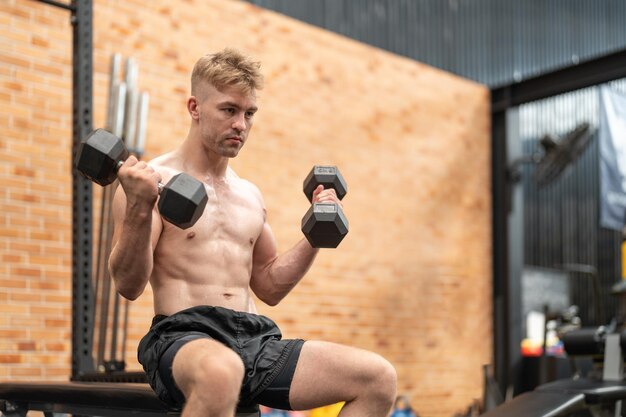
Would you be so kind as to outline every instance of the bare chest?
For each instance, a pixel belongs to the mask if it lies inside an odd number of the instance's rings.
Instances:
[[[168,236],[177,240],[178,236],[185,236],[185,241],[202,242],[228,242],[235,245],[253,246],[262,230],[264,222],[264,208],[258,198],[243,189],[219,185],[213,186],[206,185],[206,190],[209,199],[203,214],[196,224],[191,228],[183,231],[170,225],[163,230]]]
[[[207,190],[209,197],[209,202],[201,219],[204,223],[206,228],[205,232],[211,234],[222,234],[224,238],[231,238],[236,241],[253,239],[255,241],[261,232],[264,221],[264,214],[262,205],[254,196],[246,194],[244,191],[236,189],[222,189],[218,187],[210,188]]]

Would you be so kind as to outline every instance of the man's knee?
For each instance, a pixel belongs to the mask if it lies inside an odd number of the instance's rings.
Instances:
[[[221,387],[234,387],[238,391],[243,379],[244,371],[244,366],[242,361],[238,355],[231,351],[227,351],[216,356],[207,355],[201,358],[198,363],[195,379],[196,384],[202,387],[210,387],[218,389]]]
[[[370,362],[370,370],[372,377],[369,395],[374,395],[381,401],[388,402],[391,407],[396,397],[397,377],[397,373],[395,367],[387,360],[380,356],[376,355],[376,359]]]
[[[188,397],[193,394],[202,397],[215,401],[223,400],[227,402],[238,399],[240,389],[244,374],[244,366],[240,357],[234,352],[226,348],[221,349],[212,349],[206,353],[198,354],[193,358],[192,366],[187,368],[189,374],[185,375],[179,375],[179,379],[186,381],[179,383],[186,397]]]

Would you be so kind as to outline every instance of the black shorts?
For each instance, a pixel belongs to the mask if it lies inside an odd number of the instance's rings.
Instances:
[[[245,368],[245,374],[240,394],[239,405],[244,406],[258,403],[274,408],[291,409],[289,402],[289,390],[302,345],[304,341],[299,339],[283,340],[280,330],[272,320],[264,316],[236,311],[220,307],[206,306],[199,306],[184,310],[170,316],[159,315],[154,317],[150,330],[141,340],[138,349],[138,359],[147,374],[148,382],[161,400],[169,407],[175,409],[182,408],[185,398],[174,382],[172,374],[172,365],[175,354],[185,343],[198,338],[209,338],[222,343],[238,354],[242,360]]]

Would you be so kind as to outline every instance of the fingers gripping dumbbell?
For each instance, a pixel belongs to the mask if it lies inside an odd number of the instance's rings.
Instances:
[[[129,155],[128,151],[120,138],[103,129],[96,129],[79,145],[76,162],[76,167],[83,175],[100,185],[105,186],[113,182],[117,176],[117,172]],[[183,229],[189,228],[200,218],[208,201],[206,190],[201,182],[185,173],[180,173],[171,178],[167,184],[158,183],[160,196],[158,203],[158,208],[162,217],[171,223]]]
[[[320,248],[336,248],[348,232],[348,221],[339,205],[335,203],[314,203],[304,216],[301,225],[302,231],[309,242],[313,247]],[[312,201],[313,192],[319,185],[323,185],[325,189],[331,188],[335,189],[337,196],[341,201],[347,192],[347,184],[336,166],[314,166],[304,181],[303,186],[303,190],[309,201]]]

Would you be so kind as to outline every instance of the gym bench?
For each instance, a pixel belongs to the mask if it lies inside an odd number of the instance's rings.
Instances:
[[[141,417],[177,417],[181,414],[179,410],[169,410],[157,397],[147,384],[135,383],[81,382],[31,382],[29,383],[0,383],[0,411],[4,417],[25,417],[30,410],[43,412],[46,417],[53,417],[57,414],[67,414],[78,416],[124,417],[128,416]],[[235,417],[259,417],[260,413],[257,405],[246,408],[239,408]]]
[[[598,381],[585,379],[577,380],[560,380],[539,386],[533,391],[522,394],[510,401],[480,416],[483,417],[548,417],[565,416],[583,410],[593,410],[594,415],[615,415],[600,411],[606,406],[614,405],[615,401],[626,400],[626,383],[619,381]]]
[[[619,333],[608,332],[604,326],[594,328],[584,328],[568,332],[561,336],[565,350],[570,358],[577,356],[593,356],[601,366],[602,376],[596,375],[592,378],[566,379],[555,381],[538,386],[533,391],[521,394],[510,401],[484,413],[480,417],[553,417],[566,416],[576,413],[576,415],[591,415],[595,417],[622,417],[622,403],[626,402],[626,381],[624,377],[624,357],[623,353],[626,349],[626,331]]]

